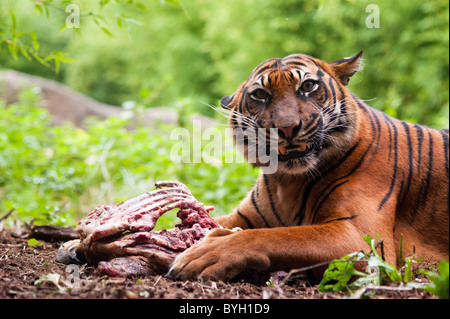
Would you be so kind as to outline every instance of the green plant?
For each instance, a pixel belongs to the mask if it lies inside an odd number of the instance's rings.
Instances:
[[[377,252],[376,249],[375,239],[365,235],[364,238],[371,250],[369,254],[365,254],[364,252],[356,252],[345,256],[331,263],[325,272],[322,280],[319,285],[319,290],[323,292],[335,292],[358,289],[363,285],[371,283],[379,285],[387,279],[394,281],[401,281],[402,277],[395,267],[386,263]],[[367,264],[368,273],[367,273],[356,270],[354,264],[358,262],[362,262]],[[359,278],[351,282],[350,281],[355,276],[359,277]]]
[[[285,56],[294,53],[305,53],[329,61],[352,55],[363,49],[364,71],[356,73],[349,85],[350,90],[363,99],[369,99],[372,106],[399,118],[438,128],[448,127],[449,111],[448,71],[449,63],[449,6],[446,0],[425,1],[415,0],[398,2],[383,0],[375,2],[380,10],[381,28],[368,28],[364,22],[368,15],[365,9],[372,2],[368,0],[356,1],[340,0],[334,1],[266,0],[262,6],[259,0],[206,1],[202,0],[144,1],[119,0],[101,1],[77,0],[67,1],[1,0],[0,5],[0,38],[5,40],[0,47],[0,66],[55,79],[76,90],[109,104],[120,105],[126,101],[142,98],[145,107],[160,105],[173,106],[182,98],[190,98],[196,111],[208,114],[209,110],[198,101],[217,104],[221,97],[231,94],[259,63],[269,58]],[[19,37],[23,44],[33,49],[33,41],[30,32],[34,32],[38,40],[40,56],[44,59],[53,51],[64,52],[63,57],[74,59],[74,63],[61,63],[59,75],[35,61],[30,62],[18,52],[18,59],[12,58],[6,40],[12,41],[10,10],[15,14],[17,32],[26,32]],[[60,28],[70,13],[61,10],[68,2],[79,5],[81,17],[81,29]],[[139,3],[144,3],[148,10],[139,9]],[[34,11],[42,9],[42,16]],[[55,61],[47,61],[53,68]],[[113,38],[101,28],[106,28]]]
[[[436,295],[441,299],[449,299],[449,262],[444,260],[438,264],[438,272],[431,271],[420,269],[419,273],[425,274],[431,282],[422,288]]]
[[[228,213],[237,205],[254,182],[258,172],[246,163],[224,163],[226,153],[216,156],[217,162],[208,163],[203,160],[198,163],[174,163],[170,156],[172,148],[178,141],[170,139],[170,134],[175,127],[162,125],[156,128],[136,127],[132,130],[126,129],[129,120],[113,117],[103,121],[92,119],[85,130],[68,125],[60,126],[50,126],[50,117],[45,109],[38,107],[40,98],[39,90],[32,88],[22,92],[18,103],[6,107],[0,102],[0,215],[15,209],[10,218],[15,217],[25,222],[63,224],[73,225],[80,219],[99,204],[116,203],[138,195],[154,188],[154,180],[179,180],[187,185],[198,199],[206,204],[215,206],[214,215]],[[158,222],[158,229],[173,227],[176,222],[175,211],[165,215]],[[188,127],[192,138],[201,139],[201,132]],[[192,155],[192,142],[186,146]],[[206,146],[207,141],[203,141],[200,151]],[[226,151],[234,154],[234,148]]]
[[[34,11],[49,19],[50,17],[50,12],[57,15],[66,14],[65,19],[58,19],[65,22],[61,25],[55,27],[60,31],[67,29],[69,25],[77,21],[76,26],[69,26],[73,31],[81,35],[81,29],[79,23],[81,17],[88,18],[93,21],[98,28],[110,37],[115,37],[110,28],[110,24],[107,20],[114,20],[119,28],[129,24],[142,24],[123,12],[116,12],[114,19],[104,10],[112,4],[121,5],[127,5],[145,11],[149,10],[142,2],[131,0],[124,1],[118,0],[103,0],[94,5],[82,0],[77,1],[69,0],[46,0],[40,1],[30,0],[24,5],[22,1],[20,5],[28,10],[34,7]],[[5,23],[0,23],[0,50],[3,44],[5,44],[13,58],[17,60],[20,54],[30,62],[33,58],[41,64],[54,70],[57,75],[60,69],[61,63],[70,63],[74,61],[66,57],[66,53],[58,50],[53,50],[49,53],[42,52],[36,31],[18,31],[18,25],[15,12],[18,8],[13,6],[9,11],[10,16],[9,25]],[[169,1],[176,4],[176,0]],[[77,15],[76,19],[72,15]]]
[[[441,298],[448,298],[448,261],[442,261],[439,265],[439,274],[432,272],[419,269],[419,273],[424,273],[434,283],[427,285],[412,283],[413,278],[412,265],[415,260],[411,257],[404,259],[403,275],[401,270],[396,269],[395,265],[390,265],[377,253],[377,247],[382,245],[382,241],[376,242],[376,238],[372,238],[368,236],[363,236],[370,248],[370,253],[358,252],[352,253],[332,262],[324,273],[323,278],[319,285],[319,291],[324,292],[345,292],[355,290],[370,285],[377,287],[394,282],[408,285],[415,288],[425,289],[437,295]],[[366,272],[362,272],[355,269],[355,265],[360,262],[367,264]]]
[[[324,292],[337,292],[344,291],[348,289],[355,289],[362,285],[363,283],[361,279],[362,277],[366,280],[372,281],[374,277],[366,278],[370,275],[359,271],[355,269],[355,263],[363,261],[365,254],[360,252],[355,252],[332,262],[324,273],[323,278],[319,285],[319,291]],[[350,279],[354,276],[359,276],[359,280],[349,284]]]
[[[37,240],[34,238],[30,238],[27,243],[29,247],[39,246],[43,246],[43,243],[41,243]]]

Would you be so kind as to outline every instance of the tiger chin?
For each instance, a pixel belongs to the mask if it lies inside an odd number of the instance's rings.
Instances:
[[[172,277],[180,279],[229,280],[250,269],[262,271],[285,270],[309,266],[339,258],[352,252],[368,249],[362,236],[381,237],[383,241],[383,255],[390,264],[398,263],[400,245],[404,256],[413,254],[431,260],[448,259],[449,245],[449,130],[438,130],[398,120],[370,107],[347,89],[351,77],[361,68],[362,51],[354,56],[340,59],[330,63],[304,54],[295,54],[282,58],[269,59],[255,68],[248,79],[241,84],[237,91],[221,100],[221,105],[230,111],[229,126],[244,133],[238,138],[234,135],[237,146],[252,165],[261,167],[261,173],[253,188],[231,214],[214,218],[224,229],[213,230],[200,244],[190,248],[176,258],[169,273]],[[324,269],[314,268],[315,275],[319,280]],[[276,168],[271,170],[267,158],[276,164]],[[262,152],[255,150],[255,145],[264,146]],[[238,226],[242,231],[228,231]]]

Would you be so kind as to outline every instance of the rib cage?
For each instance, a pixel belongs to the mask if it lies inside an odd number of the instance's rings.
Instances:
[[[174,181],[161,181],[154,183],[157,189],[125,201],[117,205],[102,205],[97,207],[78,223],[76,230],[80,236],[82,250],[87,261],[94,264],[98,263],[98,272],[108,275],[121,276],[144,275],[152,273],[163,273],[168,270],[169,265],[178,254],[202,240],[213,228],[220,227],[208,214],[214,207],[206,207],[194,197],[184,184]],[[159,232],[152,232],[159,217],[174,208],[179,208],[177,215],[181,220],[181,224],[173,229],[163,230]]]
[[[203,214],[208,212],[212,207],[204,207],[203,203],[198,202],[185,185],[179,182],[173,181],[159,181],[154,184],[158,189],[141,195],[123,202],[115,206],[105,205],[98,206],[84,219],[79,222],[76,230],[85,244],[88,245],[95,241],[129,230],[133,232],[153,230],[157,220],[163,214],[175,208],[180,208],[189,207]]]

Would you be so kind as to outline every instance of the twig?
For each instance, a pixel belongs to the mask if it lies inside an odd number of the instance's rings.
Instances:
[[[370,291],[375,291],[379,290],[392,291],[411,291],[415,289],[414,287],[409,287],[401,286],[397,287],[385,286],[364,286],[359,289],[353,294],[351,296],[352,299],[360,299],[365,292]]]
[[[309,266],[290,270],[286,277],[281,281],[281,285],[284,285],[292,275],[306,271],[317,268],[325,266],[335,262],[368,262],[368,260],[366,259],[356,260],[350,259],[346,259],[348,260],[334,260],[323,262]]]
[[[383,239],[380,239],[375,245],[375,249],[377,249],[380,245],[381,257],[384,262],[385,261],[384,248],[384,246]]]
[[[154,288],[159,282],[162,277],[163,276],[159,276],[159,277],[153,285]]]
[[[11,210],[2,217],[1,216],[0,221],[2,221],[9,217],[15,210],[15,208],[12,208]]]

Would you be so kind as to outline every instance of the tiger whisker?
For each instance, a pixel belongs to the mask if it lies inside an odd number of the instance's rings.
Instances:
[[[199,101],[203,104],[207,106],[215,111],[221,115],[226,118],[230,118],[230,114],[234,115],[240,118],[242,121],[247,123],[248,124],[252,124],[256,125],[256,122],[251,118],[240,113],[235,110],[223,109],[220,108],[209,104],[202,101]]]

